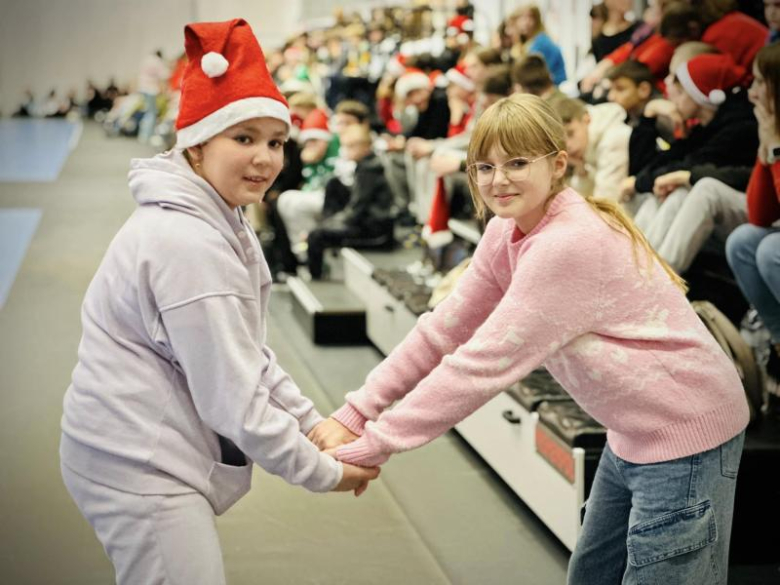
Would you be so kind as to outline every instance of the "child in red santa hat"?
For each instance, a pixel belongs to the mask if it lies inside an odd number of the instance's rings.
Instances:
[[[272,81],[256,38],[244,19],[187,25],[184,32],[189,62],[184,77],[175,149],[152,158],[133,160],[128,182],[138,207],[113,240],[87,292],[82,311],[83,332],[77,365],[63,403],[61,466],[65,485],[98,537],[115,568],[117,583],[180,583],[211,585],[225,583],[222,557],[214,520],[250,489],[253,462],[291,483],[316,492],[355,490],[359,495],[379,471],[342,464],[318,450],[306,437],[323,419],[282,368],[265,342],[271,275],[241,205],[259,202],[283,166],[282,148],[291,126],[287,104]]]

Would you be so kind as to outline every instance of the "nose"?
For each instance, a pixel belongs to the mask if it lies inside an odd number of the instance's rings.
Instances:
[[[257,144],[257,146],[253,155],[252,162],[255,165],[265,165],[269,164],[270,160],[270,149],[268,145],[264,143]]]
[[[509,183],[508,177],[506,175],[503,167],[495,167],[494,172],[492,183],[494,185],[500,185],[504,184]]]

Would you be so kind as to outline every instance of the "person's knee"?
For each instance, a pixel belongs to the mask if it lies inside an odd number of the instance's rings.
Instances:
[[[733,266],[733,262],[738,262],[744,259],[746,253],[750,253],[750,250],[755,247],[752,244],[756,237],[755,231],[755,227],[750,224],[743,224],[735,229],[729,236],[726,243],[726,254],[729,264]]]
[[[760,273],[765,280],[777,279],[780,269],[780,232],[763,238],[756,249],[756,264]]]

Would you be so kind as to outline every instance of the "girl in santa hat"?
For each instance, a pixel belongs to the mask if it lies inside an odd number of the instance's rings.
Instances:
[[[175,149],[152,158],[133,160],[128,181],[138,206],[112,242],[85,296],[82,313],[83,332],[78,362],[64,400],[60,465],[65,484],[115,566],[117,583],[179,583],[212,585],[226,582],[215,520],[250,489],[253,462],[293,484],[317,492],[354,490],[359,495],[379,471],[340,463],[317,449],[306,437],[323,419],[280,366],[266,341],[271,276],[259,245],[240,207],[259,202],[283,166],[283,146],[291,127],[288,107],[269,75],[261,50],[247,22],[238,19],[227,22],[190,24],[184,30],[189,63],[184,76]]]
[[[606,445],[590,493],[581,534],[569,568],[570,585],[637,583],[704,585],[725,582],[736,479],[749,409],[736,369],[687,302],[684,284],[654,252],[637,229],[614,202],[582,196],[564,185],[567,157],[564,127],[546,101],[528,94],[503,99],[487,110],[477,122],[468,150],[469,182],[477,209],[494,213],[468,267],[452,293],[433,312],[423,315],[403,342],[367,377],[364,387],[346,395],[346,404],[310,434],[317,445],[334,451],[340,460],[367,466],[383,464],[391,455],[426,444],[543,364],[585,411],[608,428]]]

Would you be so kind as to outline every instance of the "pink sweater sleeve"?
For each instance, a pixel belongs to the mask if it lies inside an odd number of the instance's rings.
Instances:
[[[494,310],[469,339],[441,361],[394,409],[385,413],[375,422],[367,422],[362,438],[338,449],[337,456],[341,461],[367,466],[382,464],[393,453],[412,449],[430,442],[545,361],[551,355],[577,337],[591,330],[595,319],[599,318],[599,256],[603,251],[595,242],[577,239],[574,246],[564,243],[535,246],[524,253],[513,273],[511,284],[496,307],[492,306],[493,296],[485,297],[476,279],[467,280],[457,290],[458,295],[424,329],[406,341],[394,361],[394,367],[377,370],[372,388],[396,388],[392,377],[402,376],[407,384],[414,383],[424,371],[421,365],[416,365],[412,376],[403,367],[408,360],[414,362],[425,359],[426,343],[445,335],[448,324],[471,321],[471,307],[482,306]],[[382,392],[386,400],[392,396],[392,392]]]
[[[357,434],[361,434],[367,420],[376,420],[385,409],[396,401],[401,399],[438,365],[444,357],[470,338],[499,302],[503,293],[490,268],[498,239],[504,227],[500,222],[491,221],[476,251],[472,262],[459,280],[455,290],[432,311],[421,316],[416,326],[385,360],[368,375],[364,386],[358,390],[347,394],[345,398],[346,404],[335,412],[331,416]]]

